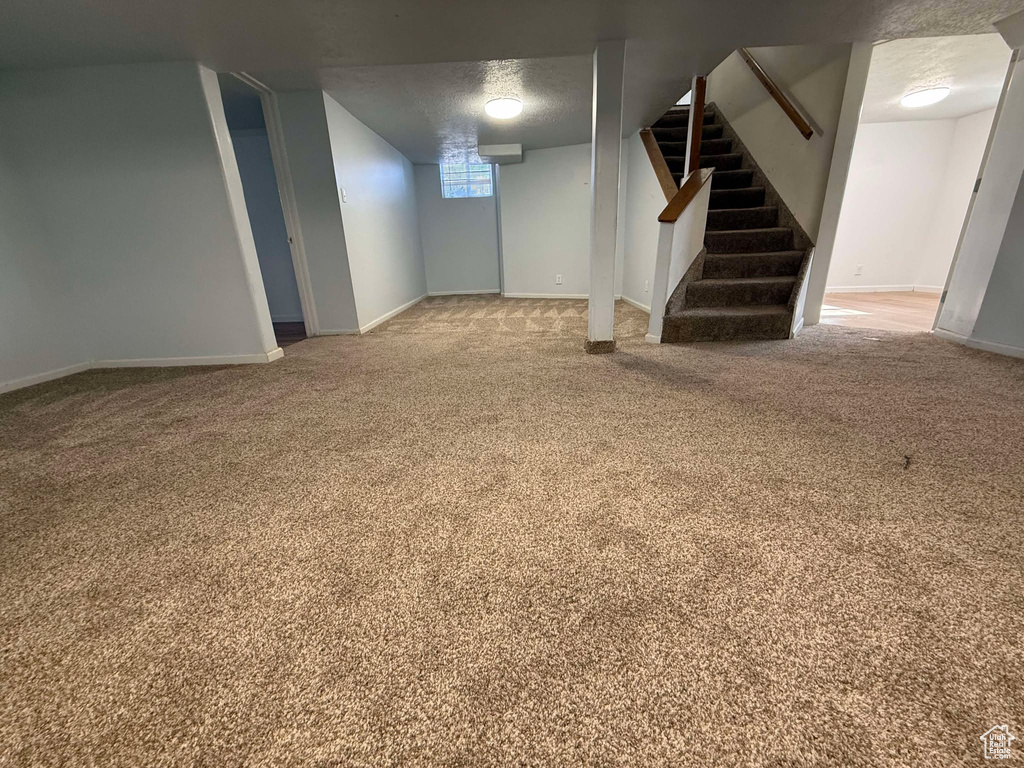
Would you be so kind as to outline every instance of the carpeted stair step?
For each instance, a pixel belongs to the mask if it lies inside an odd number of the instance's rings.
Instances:
[[[771,228],[778,225],[778,209],[773,206],[761,206],[759,207],[709,210],[707,218],[706,231],[713,231],[765,228]]]
[[[723,139],[702,140],[700,148],[701,155],[725,154],[732,152],[732,141],[729,139]]]
[[[687,133],[687,126],[683,125],[679,127],[658,127],[657,124],[651,129],[656,141],[660,144],[667,142],[686,142],[688,138]]]
[[[805,255],[803,251],[792,250],[774,252],[754,253],[706,254],[703,269],[703,279],[787,276],[797,276]]]
[[[687,153],[687,141],[664,141],[657,143],[664,157],[686,157]]]
[[[711,190],[709,208],[714,210],[721,209],[764,206],[765,200],[765,187],[748,187],[744,188]]]
[[[737,170],[717,172],[712,176],[712,190],[725,189],[736,189],[750,187],[753,180],[753,170],[748,169],[744,170]]]
[[[737,153],[707,156],[700,155],[700,168],[713,168],[717,171],[738,170],[742,161],[742,154]],[[664,154],[663,149],[663,155],[670,170],[674,173],[682,173],[685,167],[686,161],[686,156]]]
[[[666,113],[653,124],[652,128],[677,128],[681,127],[686,128],[689,123],[689,108],[683,108],[681,109],[673,109]],[[715,124],[715,113],[711,110],[705,110],[703,118],[703,125]]]
[[[663,155],[666,162],[671,172],[680,174],[684,171],[687,158],[685,156]]]
[[[786,305],[756,305],[750,306],[709,307],[687,309],[666,316],[663,325],[662,342],[681,342],[738,340],[789,339],[791,312]]]
[[[741,153],[730,153],[709,155],[701,153],[699,164],[701,168],[713,168],[719,171],[735,170],[740,169],[743,157]]]
[[[778,276],[774,277],[713,278],[700,279],[687,284],[685,308],[787,304],[796,281],[796,276]]]
[[[681,139],[675,140],[671,140],[659,139],[655,137],[657,142],[662,150],[663,154],[669,153],[675,155],[686,155],[687,142],[688,136],[684,135]],[[711,140],[721,138],[723,130],[723,126],[719,125],[706,125],[702,127],[702,146],[705,140]]]
[[[787,227],[771,227],[767,228],[739,229],[716,231],[706,231],[704,243],[709,253],[738,253],[784,251],[793,250],[793,230]]]

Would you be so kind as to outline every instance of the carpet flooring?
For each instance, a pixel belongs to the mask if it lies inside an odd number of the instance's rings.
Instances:
[[[1004,722],[1024,742],[1024,362],[967,349],[929,336],[817,326],[792,341],[672,346],[644,345],[645,314],[618,306],[616,354],[585,355],[585,303],[462,297],[426,300],[365,337],[318,337],[289,346],[283,360],[264,366],[93,371],[0,396],[0,766],[941,766],[981,764],[983,732]]]

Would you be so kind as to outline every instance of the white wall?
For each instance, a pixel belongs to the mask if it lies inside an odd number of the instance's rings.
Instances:
[[[230,132],[244,191],[245,201],[271,316],[274,321],[299,322],[303,320],[302,310],[268,137],[266,129],[248,129]]]
[[[591,150],[588,144],[527,151],[523,163],[502,166],[500,200],[505,294],[512,296],[565,296],[586,297],[589,292],[590,194]],[[556,274],[562,274],[563,284],[557,285],[555,281]]]
[[[1009,220],[992,273],[971,337],[972,341],[992,350],[1024,357],[1024,178],[1015,197]]]
[[[432,294],[494,292],[499,291],[499,272],[496,197],[445,199],[441,195],[439,165],[415,165],[414,169],[420,228],[428,292]]]
[[[708,77],[707,101],[713,101],[737,133],[812,241],[816,241],[852,48],[847,43],[842,45],[792,46],[750,49],[751,54],[780,87],[800,108],[818,130],[809,141],[804,138],[737,53],[730,54]]]
[[[625,214],[622,220],[625,238],[622,291],[622,296],[649,309],[655,269],[659,228],[657,218],[666,205],[665,197],[638,132],[625,140],[624,152],[628,155],[629,175],[623,194],[625,205]],[[669,296],[676,285],[670,285],[668,289]]]
[[[67,271],[48,249],[40,221],[26,198],[27,187],[11,161],[9,148],[0,140],[0,392],[51,378],[69,372],[69,368],[86,362],[82,330],[75,322],[75,300]],[[7,108],[7,102],[0,100],[1,108]]]
[[[191,62],[97,67],[4,74],[0,80],[0,141],[22,185],[18,192],[33,202],[48,248],[74,290],[75,326],[83,331],[82,359],[117,364],[268,360],[268,353],[276,348],[252,239],[245,217],[244,201],[214,73]]]
[[[360,329],[365,331],[400,309],[424,296],[427,290],[412,164],[378,135],[364,125],[328,95],[324,94],[328,129],[333,156],[336,185],[345,189],[347,200],[341,203],[345,240]]]
[[[326,113],[325,94],[318,90],[279,93],[277,98],[286,153],[291,176],[299,227],[303,243],[320,333],[357,333],[359,328],[353,284],[346,250],[340,200],[337,186]]]
[[[945,283],[980,167],[994,115],[994,108],[956,119],[951,145],[948,152],[948,163],[933,215],[926,247],[929,255],[922,259],[915,283],[919,285],[935,286],[940,290]]]
[[[950,265],[985,146],[993,110],[958,119],[860,124],[854,148],[827,284],[829,289],[894,290],[941,290]],[[858,265],[862,266],[862,275],[855,274]]]

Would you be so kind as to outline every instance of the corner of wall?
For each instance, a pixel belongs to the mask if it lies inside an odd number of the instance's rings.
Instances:
[[[198,74],[209,117],[227,200],[239,250],[238,255],[250,297],[255,327],[263,352],[268,353],[277,348],[268,304],[248,215],[238,166],[224,111],[219,82],[216,72],[200,64],[196,64]]]

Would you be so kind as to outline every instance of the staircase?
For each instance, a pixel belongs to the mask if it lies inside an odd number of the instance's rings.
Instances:
[[[714,168],[703,254],[695,260],[666,305],[662,336],[662,342],[678,342],[790,338],[796,299],[809,264],[811,242],[723,117],[711,103],[704,114],[700,152],[700,168]],[[689,107],[671,109],[652,126],[652,132],[677,184],[682,181],[686,162]]]

